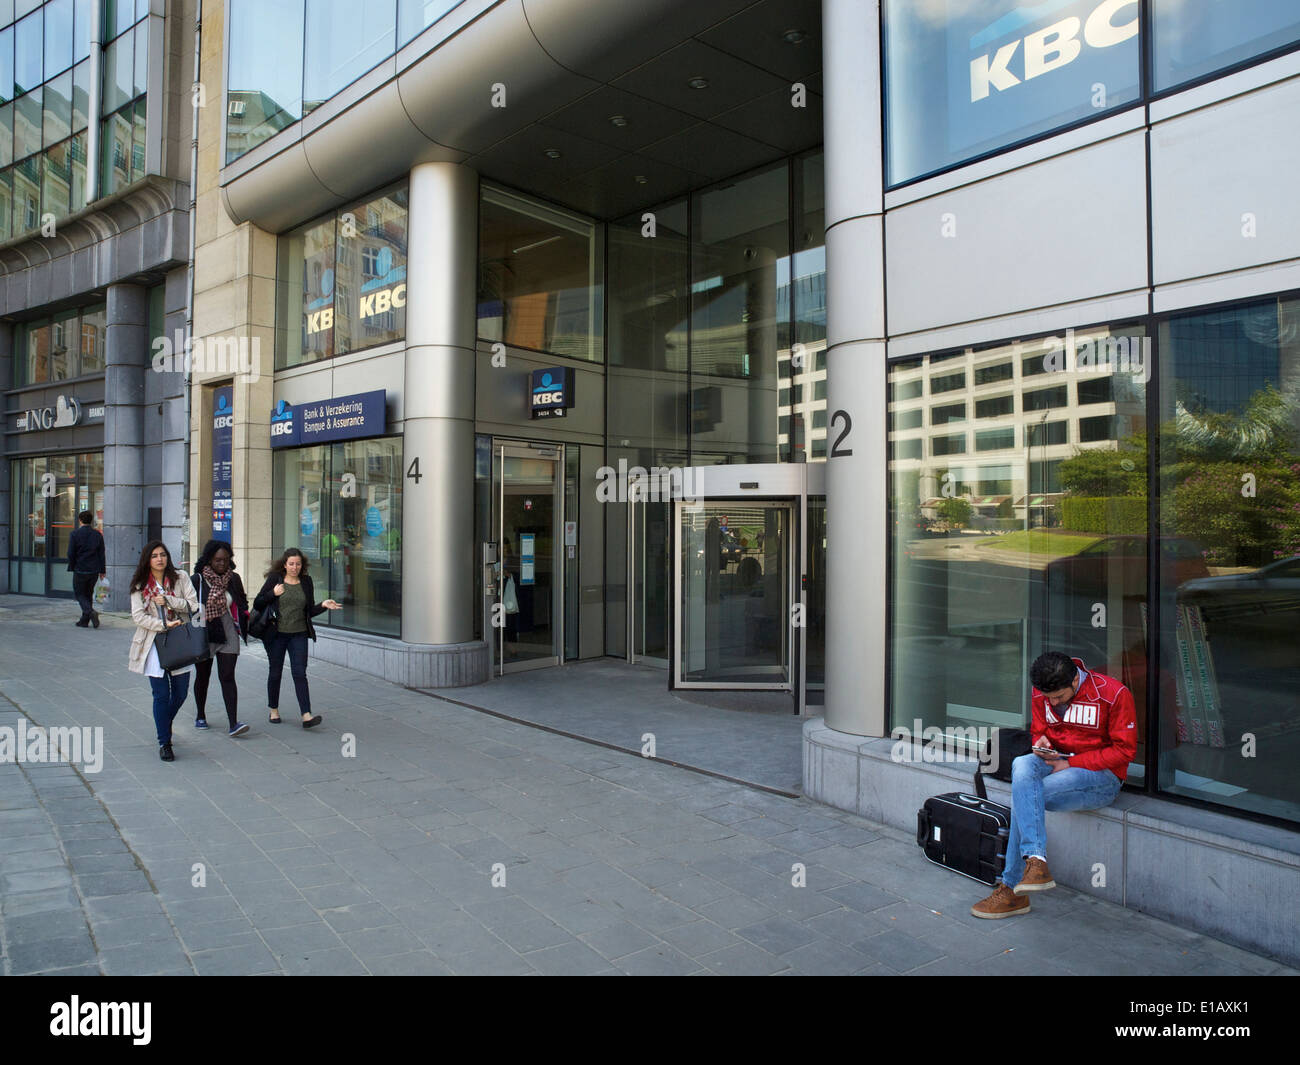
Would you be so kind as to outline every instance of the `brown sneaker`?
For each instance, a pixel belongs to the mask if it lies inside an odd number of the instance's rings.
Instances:
[[[999,883],[992,895],[973,906],[970,912],[975,918],[998,919],[1030,912],[1030,899],[1017,896],[1006,884]]]
[[[1020,881],[1013,889],[1016,895],[1024,895],[1031,892],[1042,891],[1054,888],[1056,884],[1049,871],[1047,864],[1044,860],[1036,858],[1030,858],[1026,860],[1024,872]]]

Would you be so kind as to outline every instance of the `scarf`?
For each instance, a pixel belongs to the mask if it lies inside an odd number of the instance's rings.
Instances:
[[[170,583],[168,582],[160,586],[158,582],[150,571],[150,575],[143,590],[143,595],[146,600],[158,595],[170,594]]]
[[[224,574],[219,575],[209,566],[205,565],[202,571],[202,577],[209,587],[205,602],[205,620],[210,621],[219,620],[227,609],[227,587],[233,571],[229,570]]]

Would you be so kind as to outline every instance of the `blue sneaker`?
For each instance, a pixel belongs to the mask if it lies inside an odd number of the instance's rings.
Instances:
[[[249,725],[242,723],[237,723],[233,728],[229,730],[228,735],[233,738],[243,735],[249,731]]]
[[[203,730],[209,729],[209,725],[204,718],[198,718],[195,723],[196,729]]]

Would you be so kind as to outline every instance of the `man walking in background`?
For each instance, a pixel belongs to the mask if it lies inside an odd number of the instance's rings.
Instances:
[[[99,616],[93,607],[93,592],[96,580],[106,575],[106,561],[104,539],[101,533],[93,527],[94,515],[87,509],[79,514],[80,526],[71,534],[68,551],[68,570],[73,573],[73,584],[74,594],[81,608],[81,616],[76,625],[83,628],[92,623],[97,629],[100,624]]]

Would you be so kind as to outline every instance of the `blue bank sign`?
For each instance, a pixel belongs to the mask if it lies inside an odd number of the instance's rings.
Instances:
[[[565,417],[566,410],[574,407],[574,381],[572,368],[564,367],[551,368],[532,371],[530,377],[530,414],[532,418],[557,417]]]
[[[386,393],[383,389],[294,405],[281,399],[273,409],[270,420],[270,439],[272,448],[312,445],[342,440],[383,435],[386,429]]]

